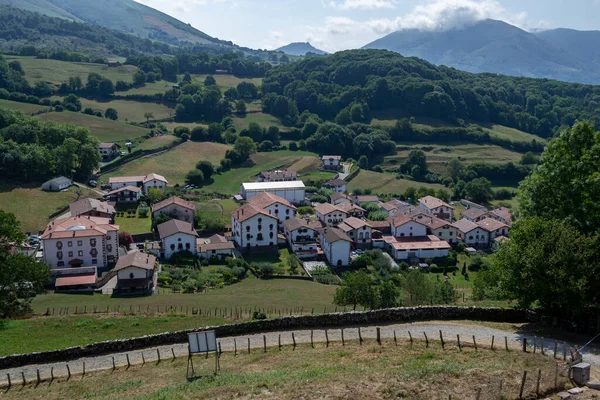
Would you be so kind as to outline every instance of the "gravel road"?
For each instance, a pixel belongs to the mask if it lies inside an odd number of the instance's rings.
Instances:
[[[127,367],[128,363],[135,365],[145,362],[156,362],[160,359],[167,360],[176,357],[185,357],[188,353],[188,343],[144,349],[135,351],[74,360],[60,363],[32,365],[14,369],[0,370],[0,386],[8,386],[8,374],[13,385],[22,384],[24,377],[27,382],[37,381],[38,369],[41,381],[61,377],[66,377],[69,373],[73,375],[81,375],[85,364],[85,373],[89,372]],[[472,345],[474,334],[478,345],[490,345],[494,335],[496,348],[503,348],[505,336],[511,349],[521,348],[523,338],[527,338],[528,344],[533,345],[533,336],[497,329],[475,324],[464,324],[448,322],[417,322],[419,323],[379,325],[382,339],[393,339],[395,332],[398,339],[407,340],[410,332],[415,340],[425,340],[425,333],[429,340],[439,342],[441,329],[445,341],[455,345],[458,334],[461,338],[461,342]],[[266,338],[268,348],[278,346],[279,336],[284,347],[293,345],[292,331],[281,331],[242,336],[218,338],[223,352],[233,352],[236,347],[239,353],[248,352],[248,342],[254,351],[263,347],[263,334]],[[326,342],[326,338],[334,342],[341,342],[341,328],[324,330],[320,329],[313,331],[313,342]],[[593,347],[587,347],[582,353],[585,361],[600,366],[600,350]],[[295,330],[294,335],[297,344],[311,343],[311,330]],[[360,328],[363,339],[376,339],[377,326],[364,326]],[[344,340],[358,340],[358,326],[344,327]],[[546,353],[552,355],[554,344],[554,339],[545,339],[544,346]],[[558,354],[562,355],[563,347],[559,342]],[[539,352],[541,340],[539,337],[537,340]]]

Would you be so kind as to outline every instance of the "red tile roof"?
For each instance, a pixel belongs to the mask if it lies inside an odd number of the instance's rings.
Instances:
[[[325,215],[329,214],[333,212],[342,212],[348,214],[337,206],[333,205],[329,203],[320,203],[322,204],[318,204],[315,208],[315,211],[320,214]]]
[[[130,186],[127,186],[120,188],[107,193],[107,195],[111,195],[126,191],[136,192],[137,193],[141,192],[141,188],[139,187]]]
[[[247,204],[243,206],[232,212],[232,217],[239,222],[243,222],[259,214],[268,217],[275,219],[277,219],[271,215],[266,211],[262,209],[256,207],[251,204]]]
[[[260,209],[263,209],[277,203],[293,209],[297,208],[285,199],[275,195],[267,192],[264,192],[260,194],[250,198],[248,201],[248,203]]]
[[[120,257],[114,269],[116,271],[124,269],[130,267],[134,267],[142,269],[150,270],[154,270],[156,261],[156,256],[140,252],[133,252]]]
[[[48,224],[42,236],[42,239],[53,239],[79,237],[104,236],[111,231],[119,231],[119,226],[110,224],[110,220],[108,218],[84,216],[75,216],[68,218],[57,220]]]
[[[81,285],[91,285],[96,283],[96,273],[91,273],[89,274],[76,275],[66,276],[62,276],[57,278],[55,284],[56,287],[72,286]]]
[[[442,200],[432,196],[426,196],[418,200],[420,203],[425,205],[428,209],[433,209],[441,207],[447,207],[453,209],[453,207],[449,205],[445,202]]]
[[[174,204],[181,207],[186,208],[193,211],[196,207],[195,204],[185,200],[176,196],[173,196],[152,206],[152,211],[153,213]]]
[[[160,236],[162,238],[168,237],[178,233],[183,233],[198,237],[198,235],[196,231],[191,223],[175,219],[170,220],[157,226],[157,229]]]
[[[489,232],[493,232],[500,229],[508,227],[507,226],[507,225],[501,222],[491,218],[487,218],[485,219],[475,223],[483,229]]]

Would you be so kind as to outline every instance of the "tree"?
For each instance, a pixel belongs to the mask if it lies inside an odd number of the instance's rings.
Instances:
[[[235,102],[235,108],[237,113],[241,114],[245,114],[247,110],[246,103],[244,100],[240,99]]]
[[[375,306],[377,301],[377,293],[375,289],[373,277],[363,270],[357,272],[345,274],[342,282],[336,291],[334,298],[334,304],[341,306],[352,305],[355,310],[357,305],[361,305],[366,308],[370,308]]]
[[[112,120],[118,120],[118,113],[116,109],[112,108],[108,108],[105,112],[105,117]]]
[[[526,165],[534,165],[538,163],[538,159],[533,152],[530,151],[522,155],[521,160],[521,164]]]
[[[80,111],[82,109],[82,105],[81,102],[78,97],[74,94],[69,94],[63,98],[62,103],[63,107],[68,110],[76,112]]]
[[[164,213],[165,214],[160,214],[154,218],[153,217],[152,224],[152,231],[156,231],[157,226],[174,219],[170,214]]]
[[[283,54],[279,59],[280,63],[285,64],[289,63],[290,61],[289,57],[285,54]]]
[[[198,186],[202,186],[204,184],[205,178],[203,173],[199,170],[195,169],[188,172],[186,176],[186,183]]]
[[[362,169],[368,169],[369,167],[369,160],[366,155],[362,155],[359,159],[358,162],[358,166]]]
[[[52,89],[48,83],[44,81],[37,81],[33,89],[33,92],[35,96],[42,97],[48,97],[52,94],[53,90]]]
[[[120,247],[124,247],[129,250],[129,246],[134,243],[134,242],[133,238],[131,234],[123,231],[120,231],[118,237],[119,241],[119,245]]]
[[[154,118],[154,114],[151,112],[147,112],[145,113],[144,114],[144,118],[146,119],[146,123],[148,123],[150,119],[153,119]]]
[[[483,202],[484,203],[494,198],[494,195],[491,183],[488,179],[484,178],[477,178],[466,184],[465,190],[467,199],[477,203]]]
[[[391,308],[398,307],[399,305],[400,288],[395,285],[393,281],[389,280],[378,287],[378,299],[379,301],[378,308]]]
[[[342,109],[337,115],[335,119],[335,123],[343,126],[351,124],[353,122],[352,119],[350,111],[347,109]]]
[[[209,137],[207,129],[202,126],[197,126],[192,129],[190,136],[192,141],[202,142],[207,141],[209,141]]]
[[[256,143],[250,138],[246,137],[238,137],[235,142],[233,150],[238,152],[243,160],[247,160],[250,155],[256,153],[257,149]]]
[[[160,202],[166,199],[167,198],[167,194],[162,190],[157,188],[150,188],[146,196],[146,201],[147,199],[148,203],[152,205]]]
[[[447,164],[447,169],[450,176],[454,181],[458,180],[462,171],[464,167],[461,161],[456,158],[449,160]]]
[[[136,87],[143,86],[145,83],[147,78],[145,72],[139,70],[135,72],[133,76],[133,85]]]
[[[208,161],[202,160],[204,161],[199,161],[196,165],[196,169],[202,172],[203,174],[204,180],[210,180],[210,179],[215,172],[215,168],[212,163]]]
[[[446,202],[449,202],[450,200],[450,194],[447,190],[439,188],[436,192],[436,197]]]
[[[204,86],[213,86],[217,84],[216,80],[215,79],[212,75],[208,75],[205,79],[204,82]]]
[[[417,305],[425,304],[428,302],[430,293],[430,283],[424,273],[416,269],[412,270],[406,274],[405,279],[404,287],[408,294],[412,305]]]
[[[184,74],[183,78],[183,82],[187,83],[191,83],[192,82],[192,78],[190,73],[186,71]]]

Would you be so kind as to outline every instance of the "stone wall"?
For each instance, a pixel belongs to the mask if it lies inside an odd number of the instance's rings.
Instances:
[[[362,326],[392,323],[400,323],[416,321],[439,320],[471,320],[518,323],[527,321],[526,313],[518,310],[490,308],[437,306],[427,307],[397,308],[371,311],[285,317],[277,319],[253,321],[249,322],[185,330],[152,335],[129,339],[101,342],[79,347],[74,347],[58,350],[0,357],[0,370],[19,367],[25,365],[67,361],[84,357],[91,357],[113,353],[131,351],[151,347],[187,342],[187,334],[194,331],[207,330],[215,330],[217,338],[273,331],[328,328],[358,325]]]

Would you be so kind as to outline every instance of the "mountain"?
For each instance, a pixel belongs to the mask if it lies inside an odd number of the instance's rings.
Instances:
[[[278,51],[283,52],[289,55],[298,56],[304,56],[308,53],[313,53],[319,55],[325,55],[329,53],[318,49],[314,47],[308,42],[295,42],[279,48],[274,51]]]
[[[394,32],[365,46],[368,49],[385,49],[401,53],[406,56],[416,56],[438,65],[444,65],[471,72],[488,72],[516,76],[539,78],[545,78],[584,83],[600,83],[600,69],[588,58],[580,57],[541,37],[501,21],[487,19],[467,27],[445,31],[425,31],[413,29]]]
[[[0,5],[9,5],[14,7],[36,12],[50,16],[64,18],[112,29],[150,39],[172,44],[180,44],[184,42],[207,45],[214,44],[232,44],[212,37],[166,14],[132,0],[0,0]]]
[[[600,41],[600,31],[580,31],[569,29],[560,28],[534,33],[540,38],[582,59],[589,60],[594,63],[600,63],[600,47],[597,46]]]

